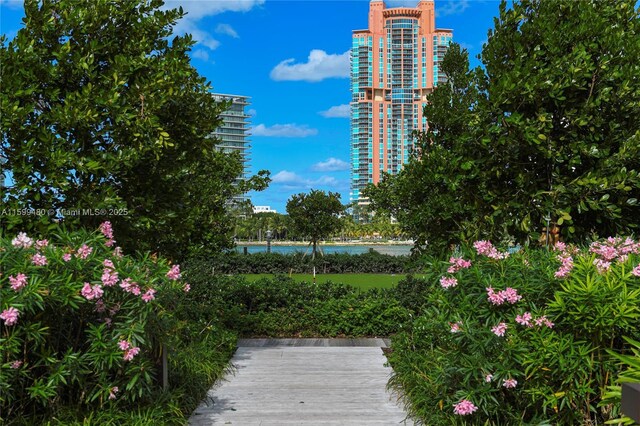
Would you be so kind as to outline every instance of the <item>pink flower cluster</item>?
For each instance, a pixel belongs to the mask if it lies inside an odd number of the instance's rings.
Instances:
[[[479,255],[484,255],[493,259],[504,259],[509,256],[509,252],[499,252],[493,245],[490,241],[480,240],[481,241],[476,241],[473,245]]]
[[[92,253],[93,249],[85,244],[83,244],[77,251],[77,252],[76,256],[82,259],[85,259]]]
[[[454,414],[459,415],[469,415],[475,412],[478,408],[478,407],[474,405],[471,401],[465,399],[455,404],[454,405]]]
[[[640,277],[640,264],[633,269],[631,273],[635,276]]]
[[[522,299],[522,296],[518,295],[516,289],[509,287],[496,293],[492,287],[486,288],[488,299],[492,304],[497,305],[501,305],[506,302],[513,304],[517,303],[518,301]]]
[[[457,279],[454,277],[450,277],[443,276],[440,280],[440,284],[442,287],[446,289],[451,287],[455,287],[458,283]]]
[[[503,381],[503,386],[506,388],[514,388],[516,387],[518,382],[514,379],[507,379]]]
[[[141,291],[137,283],[132,281],[130,278],[126,278],[121,281],[120,286],[123,289],[127,292],[131,293],[135,295],[140,295]]]
[[[169,279],[173,280],[177,280],[181,278],[180,268],[179,265],[173,265],[166,275]]]
[[[534,325],[539,326],[543,325],[549,328],[553,328],[554,323],[549,320],[546,316],[542,316],[534,320],[530,312],[526,312],[521,315],[517,315],[515,320],[517,323],[530,328],[534,326]]]
[[[484,382],[490,383],[493,379],[493,375],[491,374],[486,374],[484,380],[486,381]]]
[[[141,297],[143,301],[147,303],[150,301],[155,299],[155,296],[156,290],[152,289],[148,289]]]
[[[109,397],[107,397],[111,400],[116,398],[116,394],[119,390],[120,389],[116,386],[110,389]]]
[[[21,248],[26,248],[24,249],[30,248],[33,244],[33,240],[27,236],[27,234],[23,232],[20,232],[17,236],[17,237],[12,240],[12,244],[14,247]]]
[[[564,278],[568,276],[574,266],[573,261],[571,254],[563,251],[557,258],[561,261],[561,266],[558,271],[555,272],[555,278]]]
[[[186,293],[190,291],[191,287],[190,284],[186,283],[185,283],[183,287],[183,291]]]
[[[449,323],[451,333],[456,333],[461,331],[461,328],[462,322],[458,321],[454,323]]]
[[[104,292],[102,288],[99,284],[92,286],[89,282],[85,282],[80,294],[88,300],[99,299],[101,298]]]
[[[602,259],[598,258],[595,258],[593,262],[599,274],[603,274],[609,270],[611,266],[611,262],[610,261],[606,261]]]
[[[62,258],[65,262],[69,262],[72,258],[72,257],[71,253],[65,253],[62,257]]]
[[[42,240],[37,240],[35,244],[35,248],[38,250],[41,250],[45,248],[49,245],[49,241],[46,239]]]
[[[104,267],[101,278],[102,284],[108,287],[114,286],[119,280],[118,272],[113,269],[113,263],[108,259],[103,262]]]
[[[502,322],[496,326],[492,327],[491,330],[494,334],[500,337],[504,336],[508,327],[506,323]]]
[[[102,234],[108,239],[106,243],[104,244],[108,247],[112,247],[115,243],[116,242],[113,238],[113,231],[111,223],[109,221],[105,221],[100,225],[99,229]]]
[[[37,253],[32,256],[32,263],[37,266],[44,266],[48,264],[48,262],[47,258],[39,253]]]
[[[471,261],[465,260],[462,258],[451,257],[449,261],[451,265],[446,272],[451,273],[455,273],[464,268],[469,268],[471,265]]]
[[[26,274],[18,273],[16,277],[10,276],[9,279],[10,284],[12,289],[17,292],[26,287],[27,283],[27,278]]]
[[[118,343],[119,348],[123,351],[124,351],[123,359],[126,361],[130,361],[140,352],[140,348],[138,347],[132,347],[128,341],[122,340]]]
[[[538,326],[544,325],[549,328],[553,328],[554,324],[553,322],[546,318],[546,316],[542,316],[536,319],[535,320],[535,325]]]
[[[0,318],[4,321],[6,326],[11,326],[17,323],[20,314],[19,310],[13,307],[8,307],[10,308],[6,309],[0,313]]]
[[[13,362],[12,362],[10,366],[10,368],[15,369],[17,369],[21,367],[23,363],[23,361],[21,360],[17,360]]]

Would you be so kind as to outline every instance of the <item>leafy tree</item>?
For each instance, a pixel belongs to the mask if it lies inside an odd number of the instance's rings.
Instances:
[[[231,197],[250,189],[262,190],[267,182],[265,171],[238,185],[233,184],[242,169],[240,158],[217,151],[211,133],[221,123],[219,115],[229,105],[215,102],[210,95],[211,85],[191,66],[188,54],[194,43],[190,35],[171,38],[173,25],[184,15],[182,10],[161,10],[162,0],[138,0],[78,2],[69,0],[39,2],[28,0],[25,4],[24,28],[9,43],[3,35],[0,48],[1,110],[1,154],[15,182],[2,197],[4,208],[54,210],[54,214],[22,216],[6,215],[1,218],[3,228],[44,233],[54,219],[63,221],[68,227],[93,226],[107,218],[112,221],[121,245],[129,249],[160,251],[173,258],[182,256],[191,250],[216,250],[230,246],[232,224],[224,206]],[[90,210],[98,215],[87,215],[82,209]]]
[[[573,2],[522,0],[514,2],[510,9],[504,1],[481,56],[485,68],[468,71],[461,67],[446,71],[452,85],[441,85],[433,92],[425,109],[431,128],[421,139],[416,157],[396,178],[390,178],[373,192],[374,203],[393,211],[405,228],[422,243],[429,241],[433,248],[470,237],[511,238],[524,242],[538,238],[543,227],[557,225],[566,240],[581,240],[593,234],[608,235],[633,232],[638,227],[640,186],[640,71],[640,16],[633,3]],[[445,58],[445,62],[459,54],[453,47]]]
[[[293,196],[287,201],[286,209],[291,221],[291,226],[295,232],[310,239],[313,246],[312,258],[315,258],[318,241],[329,236],[341,227],[340,215],[344,214],[345,208],[340,201],[340,194],[331,192],[327,193],[317,190],[312,189],[308,194],[302,193]]]

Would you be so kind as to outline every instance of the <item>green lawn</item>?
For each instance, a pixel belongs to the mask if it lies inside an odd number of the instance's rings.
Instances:
[[[347,284],[363,290],[367,290],[373,288],[388,288],[395,287],[398,282],[406,276],[403,274],[398,274],[394,275],[386,274],[316,274],[316,281],[320,283],[328,281],[339,283]],[[297,281],[313,282],[313,274],[292,274],[291,277]],[[251,282],[264,277],[272,277],[272,274],[245,274],[244,277]]]

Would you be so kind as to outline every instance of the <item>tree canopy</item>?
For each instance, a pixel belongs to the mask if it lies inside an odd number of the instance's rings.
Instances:
[[[318,241],[330,235],[334,232],[339,229],[341,225],[340,216],[344,213],[345,209],[340,200],[340,194],[331,192],[326,193],[322,191],[312,189],[308,194],[302,193],[292,196],[288,201],[286,207],[287,212],[290,218],[292,228],[300,235],[308,237],[311,241],[313,245],[313,252],[312,256],[315,258]]]
[[[504,0],[481,55],[484,68],[468,69],[467,53],[454,44],[445,57],[443,69],[450,83],[441,85],[430,95],[424,111],[431,128],[419,136],[418,147],[408,166],[395,177],[388,176],[378,187],[369,189],[374,206],[391,211],[419,244],[427,244],[435,249],[470,238],[508,239],[523,242],[538,239],[545,226],[557,226],[567,241],[633,232],[639,224],[640,168],[640,38],[640,17],[632,2],[612,3],[593,1],[574,2],[521,0],[508,7]]]
[[[188,53],[194,43],[190,35],[172,37],[172,28],[184,14],[182,10],[161,10],[161,0],[136,0],[79,2],[68,0],[42,2],[27,0],[25,4],[24,26],[10,42],[3,35],[0,47],[1,155],[14,183],[2,196],[3,207],[9,211],[28,209],[45,214],[5,215],[0,218],[4,229],[45,233],[53,220],[61,220],[67,227],[94,226],[105,220],[111,220],[117,235],[123,236],[118,243],[126,248],[159,251],[171,257],[183,256],[190,250],[226,248],[231,244],[232,224],[224,206],[233,196],[251,189],[262,190],[268,182],[268,174],[264,171],[244,182],[234,183],[243,170],[240,157],[219,152],[211,134],[221,123],[219,115],[229,105],[215,102],[211,95],[212,87],[191,65]]]

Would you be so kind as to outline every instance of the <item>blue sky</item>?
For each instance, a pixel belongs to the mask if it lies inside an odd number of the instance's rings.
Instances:
[[[166,1],[168,7],[181,5],[189,15],[175,27],[176,32],[190,32],[198,42],[192,53],[192,63],[212,84],[216,92],[251,96],[252,132],[251,171],[270,170],[273,181],[266,191],[251,194],[253,205],[268,205],[283,214],[289,196],[312,189],[340,192],[344,204],[349,203],[349,134],[348,103],[350,98],[348,50],[351,46],[351,30],[367,28],[369,0],[338,1],[234,0]],[[476,58],[498,13],[499,1],[461,0],[435,0],[437,14],[436,27],[454,29],[454,40],[469,50],[473,65],[479,64]],[[20,1],[0,0],[0,32],[12,38],[20,27],[24,12]],[[418,0],[388,0],[386,6],[416,5]]]

